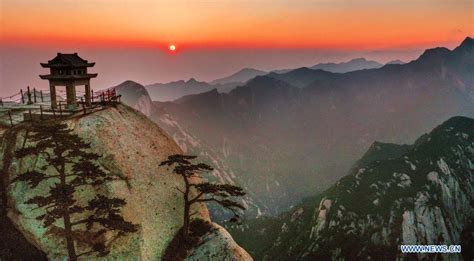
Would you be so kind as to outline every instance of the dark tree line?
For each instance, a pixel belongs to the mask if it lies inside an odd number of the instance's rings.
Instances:
[[[98,256],[108,255],[110,243],[105,238],[105,233],[114,231],[115,238],[137,231],[138,226],[125,220],[121,214],[121,209],[126,203],[124,199],[118,198],[111,198],[97,193],[94,198],[82,205],[76,195],[77,188],[98,188],[106,183],[117,179],[117,176],[103,169],[96,163],[100,156],[92,152],[90,144],[85,142],[64,123],[37,123],[32,125],[27,138],[31,146],[19,149],[15,153],[16,157],[20,159],[41,155],[47,163],[42,166],[29,169],[15,177],[11,182],[26,182],[32,190],[47,181],[51,184],[47,195],[38,195],[28,199],[25,203],[35,205],[46,212],[36,218],[46,227],[63,226],[62,231],[58,234],[65,238],[69,260],[75,261],[82,256],[94,254]],[[86,242],[89,246],[89,250],[78,254],[75,244],[78,240],[78,234],[87,234],[90,240]]]
[[[240,197],[246,194],[243,189],[237,186],[228,184],[217,184],[206,182],[196,183],[192,183],[192,179],[201,173],[212,171],[212,167],[204,163],[192,163],[198,157],[189,155],[170,155],[168,159],[162,162],[159,166],[167,166],[172,167],[173,173],[182,177],[184,184],[184,191],[178,188],[179,192],[182,193],[184,201],[184,210],[182,234],[185,241],[188,239],[190,222],[191,218],[197,213],[195,212],[191,213],[191,207],[195,204],[213,202],[234,213],[234,217],[230,220],[234,221],[239,218],[239,211],[245,210],[245,207],[241,204],[232,199],[235,197]]]

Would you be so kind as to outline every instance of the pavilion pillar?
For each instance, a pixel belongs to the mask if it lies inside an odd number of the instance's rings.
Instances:
[[[74,83],[68,83],[68,84],[66,87],[66,97],[67,107],[71,109],[74,109],[76,106],[76,92]]]
[[[85,86],[85,100],[86,106],[91,106],[91,94],[90,83],[89,80]]]
[[[55,109],[57,108],[56,91],[55,85],[54,84],[50,82],[50,93],[51,107]]]

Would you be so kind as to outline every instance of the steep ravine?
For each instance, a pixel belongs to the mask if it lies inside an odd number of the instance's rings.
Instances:
[[[474,119],[462,117],[453,117],[428,134],[421,136],[412,146],[375,143],[366,154],[349,173],[326,191],[312,198],[308,198],[288,212],[276,219],[254,220],[240,228],[229,229],[238,242],[248,249],[257,260],[326,260],[332,259],[361,260],[373,259],[377,260],[412,259],[433,258],[447,260],[472,260],[474,204]],[[402,254],[399,246],[403,244],[454,245],[462,245],[462,254]],[[271,231],[269,238],[265,237],[264,231]],[[265,242],[262,249],[256,242]]]

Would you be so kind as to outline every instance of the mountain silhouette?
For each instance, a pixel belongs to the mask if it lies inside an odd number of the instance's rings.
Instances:
[[[337,63],[321,63],[310,67],[308,68],[313,69],[317,70],[317,69],[338,73],[342,73],[359,70],[379,68],[383,66],[383,64],[378,63],[378,62],[366,60],[365,58],[356,58],[347,62]]]
[[[242,83],[242,84],[255,77],[267,74],[268,72],[251,68],[245,68],[229,76],[212,81],[211,84],[221,84],[238,83]]]

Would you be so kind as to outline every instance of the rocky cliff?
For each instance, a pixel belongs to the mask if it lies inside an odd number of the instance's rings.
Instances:
[[[474,214],[474,119],[462,117],[453,117],[428,134],[421,136],[412,146],[402,145],[375,143],[361,160],[354,166],[349,175],[339,180],[336,184],[317,196],[307,199],[277,219],[254,221],[241,228],[231,231],[239,243],[243,243],[257,259],[272,260],[313,260],[346,259],[350,260],[432,258],[447,260],[471,260],[474,256],[472,251],[474,234],[473,226]],[[448,254],[438,255],[416,254],[403,255],[399,247],[403,244],[419,244],[462,245],[462,254]],[[249,249],[256,242],[266,242],[266,249]],[[272,230],[271,238],[266,238],[262,231]]]
[[[101,156],[97,163],[120,178],[100,188],[101,192],[111,196],[125,199],[127,203],[121,211],[125,219],[139,226],[138,231],[113,241],[110,254],[101,259],[108,260],[159,260],[168,245],[181,226],[183,204],[180,193],[175,189],[182,187],[182,181],[178,176],[159,166],[160,162],[172,154],[182,153],[180,149],[161,129],[142,114],[124,105],[114,108],[110,108],[87,115],[65,120],[68,126],[85,141],[91,144],[91,150]],[[28,138],[28,124],[21,124],[7,131],[4,135],[1,149],[2,189],[5,193],[7,206],[4,210],[15,227],[27,241],[30,247],[46,254],[49,259],[64,259],[67,254],[64,242],[59,232],[62,225],[58,223],[51,229],[45,229],[36,218],[45,211],[23,202],[37,195],[45,194],[49,186],[39,186],[32,190],[23,182],[9,182],[26,170],[45,167],[43,156],[39,154],[32,157],[21,159],[15,158],[13,151],[31,144]],[[199,217],[208,220],[209,218],[206,206],[202,205],[195,208]],[[86,189],[75,192],[78,199],[90,197],[95,191]],[[235,258],[234,248],[230,248],[220,253],[220,258]],[[219,236],[233,242],[232,238],[225,233]],[[84,251],[79,241],[76,246],[79,250]],[[22,257],[21,253],[14,253],[18,257]]]
[[[202,236],[200,244],[191,252],[186,260],[192,261],[211,260],[224,260],[229,261],[248,260],[252,260],[251,256],[242,248],[236,244],[229,233],[222,227],[214,223],[211,231]]]
[[[121,98],[124,103],[128,105],[141,112],[147,116],[150,116],[154,111],[152,101],[150,97],[148,92],[143,85],[130,80],[122,83],[112,88],[116,90],[117,94],[122,96]]]

